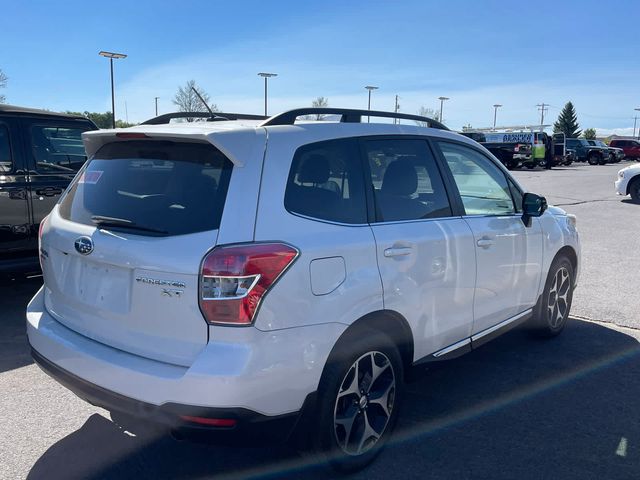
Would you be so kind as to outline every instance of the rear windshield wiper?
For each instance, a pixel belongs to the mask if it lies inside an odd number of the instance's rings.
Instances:
[[[98,227],[120,227],[135,230],[144,231],[162,234],[168,234],[168,231],[151,227],[136,224],[136,223],[130,220],[119,218],[99,215],[95,215],[90,218]]]

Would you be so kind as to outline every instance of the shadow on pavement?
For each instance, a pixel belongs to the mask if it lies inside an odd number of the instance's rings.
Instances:
[[[349,478],[540,479],[637,478],[640,467],[640,423],[637,418],[640,401],[640,345],[634,337],[593,323],[572,320],[561,337],[546,341],[532,339],[525,331],[516,330],[459,359],[443,364],[408,386],[407,396],[393,441],[371,467]],[[286,447],[270,447],[262,449],[223,448],[176,442],[168,437],[149,439],[129,436],[103,417],[94,415],[78,430],[52,446],[32,468],[28,479],[82,478],[135,479],[190,478],[330,478],[334,476],[318,466],[310,465]]]
[[[14,279],[0,276],[0,288],[4,294],[0,296],[0,373],[27,365],[32,362],[26,335],[25,312],[27,304],[42,284],[42,278],[38,277],[29,279],[25,278]]]

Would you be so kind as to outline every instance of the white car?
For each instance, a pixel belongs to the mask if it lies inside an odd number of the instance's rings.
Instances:
[[[414,366],[463,354],[526,320],[540,335],[555,336],[565,327],[580,267],[580,246],[575,217],[546,204],[545,198],[526,192],[498,161],[480,145],[430,119],[409,115],[338,109],[298,109],[261,121],[241,120],[139,126],[123,130],[101,130],[83,134],[89,159],[40,228],[40,254],[45,283],[27,307],[27,330],[35,361],[51,376],[83,398],[110,411],[114,420],[133,430],[136,419],[157,424],[186,437],[197,434],[243,442],[291,438],[304,439],[336,469],[353,470],[369,463],[388,439],[398,416],[406,373]],[[428,122],[432,128],[386,123],[361,123],[362,116],[395,117]],[[325,114],[322,122],[296,122],[296,117]]]
[[[640,203],[640,164],[635,164],[626,167],[618,171],[618,177],[615,183],[616,194],[624,196],[630,195],[633,202],[636,203]]]

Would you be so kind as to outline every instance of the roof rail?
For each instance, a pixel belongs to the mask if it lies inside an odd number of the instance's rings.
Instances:
[[[289,125],[293,125],[298,117],[306,115],[341,115],[340,122],[347,123],[362,123],[362,117],[377,117],[403,119],[427,123],[428,127],[445,130],[450,130],[445,125],[433,119],[422,116],[409,114],[359,109],[331,108],[310,107],[308,108],[301,108],[287,111],[271,117],[259,126]]]
[[[204,118],[208,121],[218,121],[241,120],[266,120],[268,117],[260,115],[246,114],[214,112],[213,116],[210,112],[174,112],[161,115],[142,122],[141,125],[156,125],[169,123],[171,119],[182,118]]]

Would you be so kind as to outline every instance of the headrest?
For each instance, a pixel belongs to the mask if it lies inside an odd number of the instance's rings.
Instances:
[[[386,194],[401,196],[409,196],[416,192],[418,185],[418,177],[415,168],[410,161],[404,160],[396,160],[388,165],[384,175],[381,191]]]
[[[329,160],[326,156],[319,154],[311,154],[304,159],[298,173],[298,182],[303,183],[307,183],[322,184],[327,182],[330,176]]]

